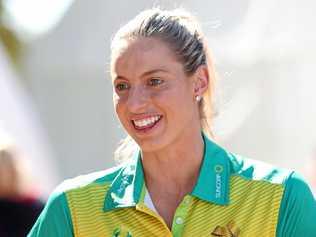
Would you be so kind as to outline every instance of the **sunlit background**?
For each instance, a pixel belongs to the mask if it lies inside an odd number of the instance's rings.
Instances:
[[[217,106],[218,114],[214,123],[217,141],[233,152],[288,168],[295,168],[307,176],[306,169],[311,174],[316,173],[316,167],[312,167],[313,152],[316,146],[316,94],[315,65],[316,45],[315,16],[316,5],[313,1],[283,0],[213,0],[159,1],[140,0],[131,2],[122,0],[112,1],[97,0],[93,1],[74,0],[0,0],[0,128],[2,140],[14,141],[23,153],[33,176],[44,198],[62,179],[114,166],[113,153],[119,140],[124,137],[124,132],[115,117],[112,102],[112,91],[108,70],[111,38],[119,27],[145,8],[158,5],[164,8],[183,7],[194,13],[200,20],[213,52],[218,74]]]

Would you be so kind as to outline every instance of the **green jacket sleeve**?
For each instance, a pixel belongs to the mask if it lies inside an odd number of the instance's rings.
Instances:
[[[44,209],[37,220],[27,237],[73,237],[73,230],[70,212],[68,207],[67,202],[66,196],[64,192],[54,191],[48,200]]]
[[[316,237],[316,201],[309,187],[302,177],[297,174],[298,173],[293,172],[286,183],[285,189],[282,200],[280,209],[278,225],[277,230],[277,237]]]

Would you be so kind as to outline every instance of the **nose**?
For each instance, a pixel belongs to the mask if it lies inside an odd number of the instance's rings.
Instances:
[[[148,96],[145,90],[145,88],[143,88],[140,86],[136,86],[132,88],[131,88],[129,92],[127,103],[127,106],[130,112],[133,113],[140,113],[145,112],[146,106],[148,103]]]

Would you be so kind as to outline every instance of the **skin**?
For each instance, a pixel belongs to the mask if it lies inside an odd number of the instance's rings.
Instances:
[[[197,180],[203,156],[204,143],[201,134],[201,127],[199,115],[199,105],[195,98],[198,95],[202,96],[208,86],[208,72],[206,66],[200,66],[190,77],[184,72],[182,64],[178,61],[173,52],[166,43],[156,38],[140,38],[129,42],[126,46],[114,60],[112,65],[113,95],[115,110],[120,121],[128,133],[138,144],[141,148],[146,185],[156,209],[162,217],[169,228],[171,228],[175,210],[185,195],[191,192]],[[158,115],[162,117],[153,128],[143,131],[137,129],[132,121]]]

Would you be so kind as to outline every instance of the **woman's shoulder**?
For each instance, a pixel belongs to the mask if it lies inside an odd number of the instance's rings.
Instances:
[[[299,175],[293,170],[281,167],[276,166],[272,164],[266,162],[245,157],[231,153],[229,153],[232,175],[236,175],[249,180],[256,181],[261,181],[268,182],[272,184],[278,184],[285,185],[289,183],[287,182],[292,182],[292,180],[296,180]]]
[[[262,161],[247,158],[237,155],[228,153],[231,166],[231,170],[232,180],[237,188],[234,189],[239,191],[245,188],[249,200],[251,198],[250,194],[251,190],[255,192],[259,200],[261,200],[260,205],[266,200],[271,203],[278,203],[274,206],[278,208],[277,236],[303,236],[315,236],[316,230],[315,222],[316,216],[316,202],[309,186],[301,174],[293,170],[278,167]]]
[[[111,168],[82,175],[77,176],[73,178],[67,179],[57,186],[53,192],[57,196],[64,193],[69,192],[73,192],[88,189],[92,187],[99,186],[109,186],[115,178],[121,171],[124,166],[125,165],[120,165]]]
[[[222,163],[229,164],[230,169],[230,176],[236,177],[252,182],[250,183],[265,182],[277,185],[285,185],[293,179],[296,179],[295,173],[293,170],[276,166],[272,164],[259,160],[246,157],[229,151],[229,150],[204,136],[206,143],[207,155],[211,157],[211,159],[217,158],[217,162],[221,161]]]
[[[72,216],[71,211],[73,207],[74,203],[81,203],[81,200],[85,200],[90,206],[90,202],[96,199],[101,200],[104,196],[104,192],[110,185],[115,178],[121,171],[124,166],[121,165],[108,169],[79,176],[63,181],[51,194],[48,199],[44,209],[33,228],[28,236],[55,236],[57,232],[62,236],[73,236]]]

